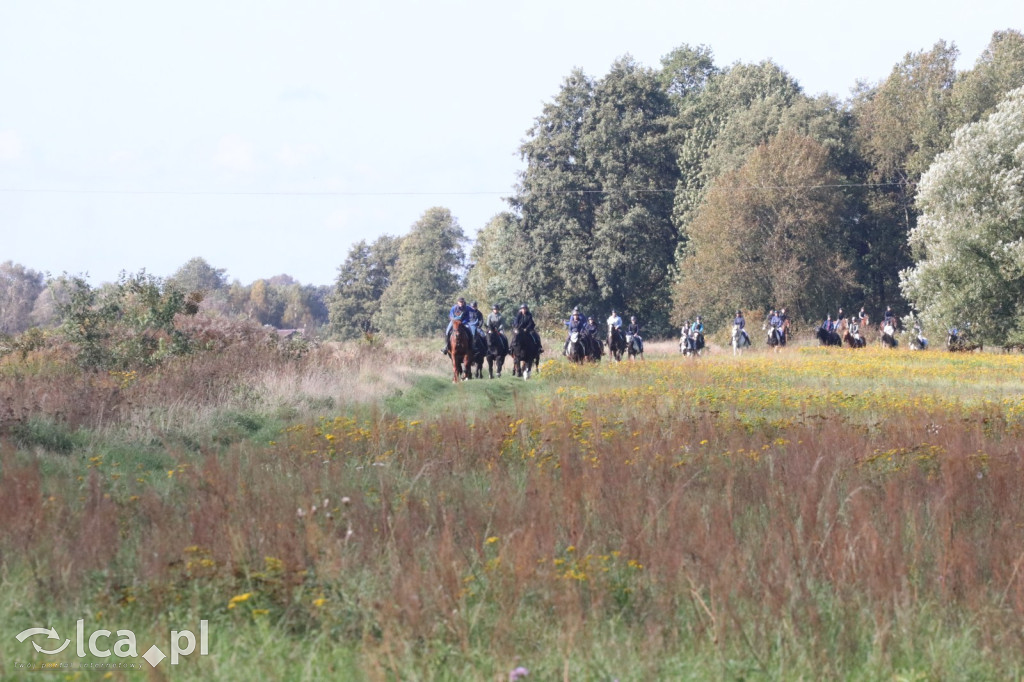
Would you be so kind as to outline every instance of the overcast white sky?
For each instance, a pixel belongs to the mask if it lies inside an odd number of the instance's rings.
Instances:
[[[196,255],[245,283],[283,273],[312,284],[331,284],[352,243],[386,233],[403,235],[430,206],[448,206],[470,237],[501,209],[522,167],[516,150],[529,126],[575,66],[598,78],[625,53],[650,67],[682,43],[710,46],[719,65],[772,59],[800,82],[809,94],[828,92],[845,99],[858,79],[880,82],[906,53],[929,48],[941,38],[961,49],[960,69],[971,68],[996,29],[1024,29],[1022,0],[930,1],[715,0],[690,1],[522,0],[517,2],[240,0],[141,2],[137,0],[0,0],[0,258],[53,274],[88,272],[94,284],[114,279],[121,270],[166,276]]]

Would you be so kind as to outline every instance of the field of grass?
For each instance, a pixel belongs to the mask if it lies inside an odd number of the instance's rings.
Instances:
[[[505,680],[520,666],[537,680],[774,679],[1019,679],[1024,673],[1024,356],[806,348],[682,359],[671,344],[651,344],[644,362],[577,367],[557,356],[528,382],[510,377],[453,384],[441,354],[391,343],[327,346],[293,359],[255,351],[192,358],[148,373],[80,373],[46,352],[0,362],[0,679],[40,679],[20,664],[134,661],[143,671],[66,669],[60,679],[352,679]],[[71,639],[80,618],[86,631],[132,629],[142,653],[154,642],[167,654],[169,633],[209,624],[209,650],[152,668],[140,658],[78,658],[74,642],[60,655],[48,656],[14,637],[29,627],[53,628]]]

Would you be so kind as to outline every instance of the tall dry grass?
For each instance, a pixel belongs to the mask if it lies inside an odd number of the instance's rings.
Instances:
[[[768,676],[872,676],[920,666],[938,679],[964,675],[932,642],[967,638],[971,670],[1012,675],[1021,670],[1024,606],[1024,508],[1019,419],[995,405],[926,406],[862,418],[859,404],[828,400],[785,418],[755,421],[737,393],[720,389],[734,370],[754,383],[756,366],[652,360],[649,364],[600,369],[545,367],[546,390],[479,416],[395,417],[380,409],[295,422],[266,445],[242,442],[196,456],[181,451],[165,476],[133,478],[107,460],[56,476],[8,448],[0,481],[0,564],[30,573],[36,595],[72,610],[86,593],[111,595],[103,606],[155,615],[190,605],[224,627],[266,616],[292,633],[329,632],[341,643],[357,643],[365,674],[404,677],[442,649],[454,660],[485,650],[496,669],[529,660],[541,676],[553,677],[578,652],[600,643],[627,651],[632,670],[615,673],[640,680],[666,674],[662,664],[680,650],[701,653],[725,667],[735,659]],[[323,380],[309,367],[264,390],[280,395]],[[377,355],[337,360],[343,368],[376,367]],[[848,371],[837,356],[807,356]],[[812,377],[805,382],[839,394]],[[483,390],[467,383],[450,391]],[[765,401],[781,392],[770,384]]]

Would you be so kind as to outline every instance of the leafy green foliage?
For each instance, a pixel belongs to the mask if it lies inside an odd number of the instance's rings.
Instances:
[[[647,319],[650,329],[667,323],[666,295],[673,255],[664,246],[676,242],[676,233],[671,221],[671,192],[676,174],[675,159],[667,140],[673,106],[656,73],[627,58],[617,61],[607,76],[596,83],[577,70],[567,79],[555,101],[546,106],[520,149],[527,166],[513,205],[521,210],[520,238],[511,243],[522,254],[515,260],[531,263],[524,278],[530,298],[564,311],[579,303],[588,309],[615,307],[636,312]],[[503,273],[504,278],[514,279],[518,273]]]
[[[369,244],[363,239],[352,246],[345,261],[340,267],[329,302],[330,333],[341,338],[354,338],[359,335],[379,331],[373,323],[373,316],[379,311],[381,298],[391,281],[393,271],[398,258],[401,238],[384,235]]]
[[[168,279],[167,284],[181,290],[188,292],[198,291],[206,293],[222,289],[227,287],[226,270],[212,267],[204,258],[194,257],[184,264]]]
[[[916,306],[927,324],[935,329],[972,322],[972,333],[982,340],[999,342],[1024,339],[1024,87],[1011,92],[988,118],[958,130],[951,148],[939,156],[922,179],[918,199],[923,214],[909,236],[917,263],[900,274],[904,295]]]
[[[144,272],[132,275],[122,274],[117,282],[95,290],[83,278],[76,276],[66,278],[65,289],[67,300],[59,304],[62,334],[77,348],[79,364],[85,368],[126,370],[156,364],[168,356],[188,353],[192,348],[187,335],[175,328],[175,316],[179,314],[194,315],[201,299],[195,295],[188,296],[179,289],[163,285],[161,280]]]
[[[17,334],[32,326],[31,315],[35,302],[44,289],[44,278],[42,274],[10,261],[0,263],[0,334]]]
[[[731,318],[731,312],[738,308],[766,310],[771,307],[785,307],[793,313],[815,314],[815,306],[826,301],[835,306],[855,285],[850,259],[840,238],[839,220],[843,207],[843,195],[836,190],[837,174],[831,168],[827,149],[810,138],[786,131],[753,152],[741,168],[724,174],[712,185],[691,226],[686,255],[680,264],[680,275],[673,293],[676,321],[699,314],[711,319]]]
[[[403,239],[398,249],[398,256],[391,281],[381,296],[380,307],[373,319],[373,324],[384,332],[398,336],[409,336],[435,333],[444,329],[447,322],[447,312],[461,288],[465,257],[463,245],[466,239],[461,227],[448,209],[437,207],[428,210]]]

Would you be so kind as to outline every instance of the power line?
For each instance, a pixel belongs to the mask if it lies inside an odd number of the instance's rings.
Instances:
[[[219,191],[197,190],[122,190],[100,189],[24,188],[0,188],[0,193],[15,194],[59,194],[149,196],[274,196],[297,197],[384,197],[407,196],[495,196],[510,195],[509,191],[306,191]],[[859,188],[900,186],[905,183],[893,182],[879,183],[837,183],[802,185],[744,185],[724,188],[731,191],[748,190],[779,190]],[[616,189],[584,189],[528,191],[524,195],[618,194],[658,194],[675,193],[677,189],[641,188],[633,189],[620,188]]]

